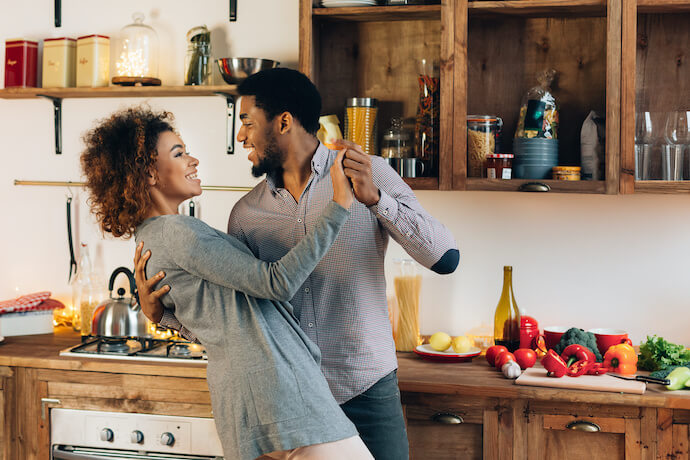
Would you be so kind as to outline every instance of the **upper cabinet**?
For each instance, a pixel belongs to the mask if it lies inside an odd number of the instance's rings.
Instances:
[[[687,118],[690,110],[690,0],[659,0],[624,0],[622,18],[622,91],[621,166],[621,193],[690,193],[690,137]]]

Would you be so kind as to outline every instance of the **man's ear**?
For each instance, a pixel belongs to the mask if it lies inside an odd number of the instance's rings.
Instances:
[[[278,118],[278,130],[280,134],[285,134],[289,132],[294,122],[293,115],[289,112],[283,112],[282,114],[278,115],[277,120]]]

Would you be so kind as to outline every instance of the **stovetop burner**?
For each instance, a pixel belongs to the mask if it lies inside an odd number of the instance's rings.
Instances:
[[[207,357],[204,347],[198,344],[179,340],[136,337],[118,338],[91,336],[80,344],[60,352],[60,356],[86,357],[116,359],[124,359],[146,361],[162,361],[193,362],[206,363]]]

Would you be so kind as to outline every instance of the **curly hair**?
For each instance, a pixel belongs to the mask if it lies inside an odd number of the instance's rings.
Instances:
[[[160,134],[166,131],[175,132],[172,124],[173,116],[170,112],[155,112],[145,106],[138,106],[118,111],[106,119],[99,121],[97,126],[86,133],[83,138],[86,147],[81,156],[81,166],[86,179],[86,186],[90,193],[88,203],[96,217],[102,230],[118,237],[130,238],[139,224],[145,220],[147,212],[153,203],[149,191],[148,177],[155,175],[156,147]]]

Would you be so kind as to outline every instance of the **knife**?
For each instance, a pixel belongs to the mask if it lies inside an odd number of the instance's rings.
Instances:
[[[639,381],[647,383],[651,383],[663,385],[670,385],[670,380],[668,379],[657,378],[653,377],[636,375],[626,376],[621,375],[612,373],[607,374],[621,379],[628,380]]]

